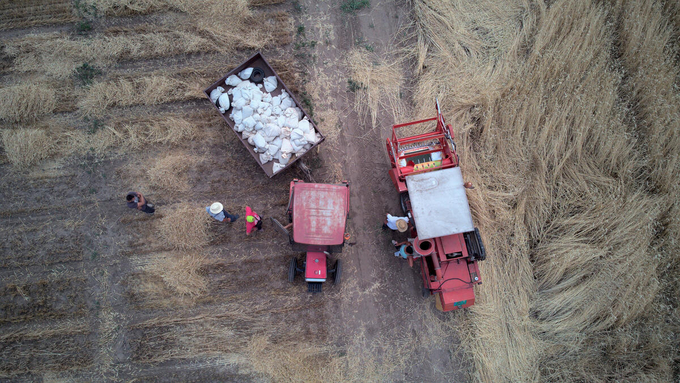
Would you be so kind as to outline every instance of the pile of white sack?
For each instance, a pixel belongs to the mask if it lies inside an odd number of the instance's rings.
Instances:
[[[315,130],[313,126],[296,105],[294,101],[286,91],[282,90],[279,96],[272,97],[270,93],[276,90],[278,85],[276,76],[265,77],[263,84],[257,85],[249,81],[253,68],[248,68],[235,75],[229,76],[225,81],[228,91],[219,86],[211,92],[210,98],[218,107],[223,115],[232,106],[232,110],[228,117],[235,123],[234,130],[242,134],[242,138],[254,147],[254,151],[258,153],[261,165],[273,160],[273,170],[275,174],[286,166],[293,155],[301,156],[322,138]]]

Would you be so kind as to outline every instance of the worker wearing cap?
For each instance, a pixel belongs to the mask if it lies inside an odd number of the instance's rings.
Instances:
[[[397,230],[400,232],[406,232],[408,228],[409,218],[407,217],[397,217],[387,214],[386,220],[383,225],[383,229],[388,228],[392,230]]]
[[[249,236],[253,229],[257,229],[258,231],[262,230],[262,221],[261,217],[248,206],[246,206],[246,234]]]
[[[239,215],[232,215],[225,211],[222,204],[218,202],[214,202],[211,206],[206,207],[206,211],[215,219],[221,222],[233,222],[239,218]]]

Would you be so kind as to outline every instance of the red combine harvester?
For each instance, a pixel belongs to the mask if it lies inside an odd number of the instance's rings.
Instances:
[[[340,185],[309,183],[295,179],[290,183],[290,194],[287,212],[289,223],[292,223],[292,235],[277,219],[271,219],[277,229],[287,236],[294,250],[307,252],[305,260],[300,269],[297,259],[293,258],[290,263],[288,277],[290,282],[293,282],[297,273],[303,274],[307,283],[309,292],[322,292],[322,284],[332,274],[334,284],[339,284],[341,275],[341,261],[337,259],[331,269],[328,258],[333,253],[341,253],[344,244],[346,220],[349,212],[349,184],[346,180]]]
[[[408,258],[410,265],[419,258],[424,283],[423,295],[435,294],[437,308],[444,312],[472,306],[475,300],[473,285],[482,283],[477,261],[485,260],[485,250],[478,229],[474,227],[462,175],[450,125],[446,125],[437,100],[437,117],[393,126],[392,140],[388,139],[386,145],[392,168],[389,173],[394,185],[400,194],[401,206],[413,225],[411,235],[414,239],[412,246],[412,254]],[[397,131],[405,127],[436,122],[436,129],[432,132],[398,139]]]

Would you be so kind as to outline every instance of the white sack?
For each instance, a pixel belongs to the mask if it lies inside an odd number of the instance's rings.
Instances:
[[[281,97],[279,96],[274,96],[276,97],[272,97],[271,101],[271,105],[274,107],[280,106],[281,102]]]
[[[274,137],[275,137],[279,136],[281,132],[281,128],[278,126],[274,124],[267,124],[265,128],[264,129],[264,133],[269,136]]]
[[[282,152],[280,158],[279,162],[283,165],[287,165],[289,161],[292,156],[290,153]]]
[[[254,128],[255,130],[259,130],[258,131],[263,129],[264,127],[263,123],[261,122],[257,122]]]
[[[252,137],[253,141],[253,145],[260,151],[263,151],[266,147],[266,141],[259,131]]]
[[[253,135],[255,135],[251,132],[247,131],[243,131],[242,135],[242,139],[246,140],[252,136]]]
[[[282,153],[289,153],[293,151],[292,144],[291,146],[291,141],[288,139],[283,139],[282,141],[281,148],[282,149],[280,149]]]
[[[298,140],[302,138],[303,138],[304,134],[300,129],[293,129],[291,133],[291,140]]]
[[[252,67],[249,67],[240,72],[238,75],[241,79],[245,80],[249,79],[252,73],[253,69]]]
[[[273,141],[269,143],[268,149],[268,153],[274,158],[274,157],[279,150],[280,149],[277,145],[276,147],[275,141]]]
[[[243,119],[242,116],[242,112],[239,110],[235,110],[237,111],[232,111],[232,119],[236,125],[237,125],[241,124]]]
[[[265,164],[270,161],[272,160],[272,156],[269,153],[265,152],[266,153],[261,153],[259,156],[260,162],[261,164]]]
[[[221,96],[225,89],[219,86],[212,90],[210,94],[210,98],[213,103],[216,103],[217,99]]]
[[[231,98],[234,100],[242,98],[241,89],[237,88],[233,88],[226,92],[234,97]]]
[[[285,109],[290,108],[295,106],[295,104],[292,98],[286,98],[281,101],[281,108],[285,110]]]
[[[307,143],[312,144],[316,143],[316,135],[314,131],[312,130],[311,130],[304,134],[304,138]]]
[[[300,121],[299,120],[298,127],[305,135],[310,132],[311,125],[307,119],[304,119]],[[313,135],[313,129],[311,129],[312,133]]]
[[[225,80],[225,84],[229,86],[233,86],[234,87],[238,85],[243,81],[240,79],[235,75],[231,75]]]
[[[236,109],[241,109],[247,104],[247,100],[244,98],[240,98],[238,99],[234,99],[233,106]]]
[[[254,128],[256,124],[256,122],[253,118],[252,116],[243,119],[243,123],[246,127],[247,128]]]
[[[225,110],[221,113],[225,113],[225,111],[229,109],[230,106],[229,95],[225,93],[224,93],[220,95],[218,99],[219,103],[219,107]]]
[[[305,145],[300,145],[300,143],[295,141],[296,140],[292,140],[290,141],[291,145],[292,149],[293,149],[292,152],[296,152],[296,153],[303,149],[303,146]]]
[[[264,83],[265,90],[268,92],[273,92],[277,87],[277,80],[276,76],[270,76],[265,78],[263,83]]]
[[[250,106],[254,109],[256,110],[260,107],[261,103],[261,99],[260,101],[261,96],[257,95],[253,95],[253,97],[250,102]]]
[[[247,105],[242,108],[242,118],[247,118],[253,115],[253,109],[249,106]]]
[[[285,168],[285,165],[281,165],[280,163],[274,162],[273,165],[273,172],[274,174],[280,171]]]
[[[284,125],[294,130],[299,130],[298,127],[298,120],[296,116],[294,116],[292,117],[286,118],[285,123]]]

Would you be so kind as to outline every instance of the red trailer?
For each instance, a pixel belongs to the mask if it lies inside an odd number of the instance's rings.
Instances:
[[[303,274],[307,283],[309,292],[322,292],[322,284],[332,274],[334,284],[339,284],[341,273],[341,261],[336,259],[331,268],[328,257],[335,253],[342,252],[345,239],[345,230],[346,222],[349,212],[349,184],[346,180],[340,184],[331,184],[309,183],[295,179],[290,183],[290,194],[287,212],[289,222],[292,226],[292,234],[287,230],[291,225],[284,226],[274,218],[270,219],[280,231],[288,237],[294,251],[306,252],[305,260],[299,268],[297,258],[292,259],[289,266],[288,280],[292,283],[298,273]]]
[[[386,145],[391,164],[390,177],[399,194],[402,208],[412,223],[411,235],[414,239],[412,245],[412,255],[408,256],[409,263],[420,261],[424,295],[435,294],[437,309],[448,311],[473,306],[475,299],[473,285],[482,284],[477,262],[485,259],[485,251],[478,229],[474,227],[462,175],[450,125],[446,124],[436,101],[437,117],[393,126],[392,139],[387,139]],[[437,125],[432,132],[399,138],[400,129],[422,124]]]

